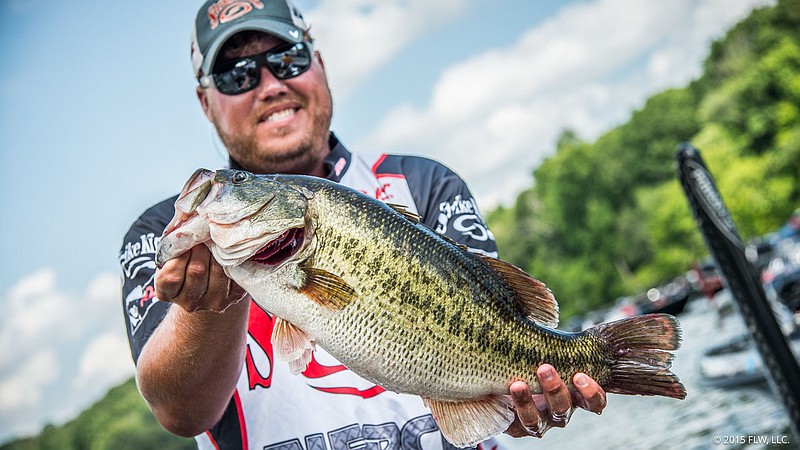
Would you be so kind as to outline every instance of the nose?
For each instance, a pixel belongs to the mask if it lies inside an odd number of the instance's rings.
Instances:
[[[288,92],[288,88],[284,82],[273,75],[265,65],[260,68],[260,79],[259,84],[256,88],[260,100],[267,100],[276,96],[284,95]]]

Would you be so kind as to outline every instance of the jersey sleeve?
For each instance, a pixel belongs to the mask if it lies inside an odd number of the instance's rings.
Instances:
[[[480,212],[476,201],[464,180],[456,173],[444,165],[428,159],[416,157],[406,160],[403,164],[415,166],[406,168],[410,189],[424,224],[439,233],[448,237],[458,243],[465,245],[474,251],[495,257],[497,256],[497,249],[494,237]]]
[[[169,306],[169,303],[159,301],[155,296],[154,277],[156,269],[155,260],[156,250],[163,231],[174,213],[174,197],[149,209],[136,220],[125,235],[118,259],[122,273],[122,303],[127,333],[133,361],[137,362],[143,346],[164,317]]]

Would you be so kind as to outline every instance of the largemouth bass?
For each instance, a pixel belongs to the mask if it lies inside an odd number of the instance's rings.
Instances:
[[[611,393],[685,397],[685,388],[668,368],[681,339],[677,319],[667,315],[648,315],[597,326],[576,334],[554,330],[558,320],[557,302],[547,287],[518,268],[497,259],[477,255],[430,230],[404,208],[383,203],[353,189],[319,178],[290,175],[254,175],[245,171],[200,169],[189,179],[175,204],[177,213],[163,234],[156,258],[159,265],[204,242],[230,278],[244,288],[259,305],[279,318],[272,336],[274,349],[296,374],[305,368],[318,344],[356,374],[388,390],[421,396],[436,420],[444,437],[458,447],[470,446],[506,430],[515,418],[508,395],[511,382],[524,380],[534,392],[542,392],[534,373],[541,364],[551,363],[569,385],[575,372],[587,373]]]

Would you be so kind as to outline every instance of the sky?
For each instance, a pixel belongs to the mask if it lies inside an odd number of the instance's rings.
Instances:
[[[124,329],[117,255],[126,229],[144,209],[178,191],[197,167],[216,168],[226,165],[225,151],[197,103],[189,56],[191,26],[200,1],[135,2],[20,0],[0,0],[0,235],[0,442],[35,433],[46,423],[62,424],[134,373]],[[623,122],[653,94],[671,87],[682,87],[700,74],[711,43],[756,7],[773,3],[769,0],[436,0],[295,0],[311,26],[324,60],[334,98],[333,130],[350,150],[418,154],[442,161],[466,179],[484,212],[513,201],[517,193],[532,184],[532,170],[555,150],[556,137],[567,128],[589,141]]]

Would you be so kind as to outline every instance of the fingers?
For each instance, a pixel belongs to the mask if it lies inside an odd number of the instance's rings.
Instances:
[[[205,310],[220,312],[243,298],[245,292],[225,275],[223,268],[214,260],[208,248],[204,245],[197,245],[183,255],[167,262],[156,274],[155,280],[156,294],[159,299],[177,304],[187,311],[191,312]]]
[[[600,415],[607,404],[606,392],[599,386],[595,380],[583,373],[577,373],[573,378],[573,384],[577,390],[573,394],[573,402],[575,405]]]
[[[205,295],[208,289],[210,273],[209,265],[211,257],[210,252],[205,245],[194,246],[190,251],[191,255],[186,267],[183,291],[188,299],[192,300],[199,308],[202,299]]]
[[[532,395],[527,384],[521,381],[515,381],[510,387],[511,398],[515,406],[517,418],[512,425],[506,432],[513,437],[531,436],[542,437],[546,429],[546,424]]]
[[[186,252],[178,257],[170,260],[165,263],[162,268],[157,271],[155,277],[155,284],[156,296],[163,301],[173,301],[178,295],[182,289],[184,284],[186,268],[190,257],[191,252]]]
[[[575,388],[574,392],[568,388],[554,368],[548,364],[543,364],[537,369],[536,378],[542,390],[542,395],[532,396],[527,384],[522,381],[517,381],[511,384],[509,388],[511,398],[516,408],[517,417],[505,433],[513,437],[533,436],[541,437],[552,427],[564,428],[569,421],[574,410],[578,407],[600,414],[606,405],[606,393],[591,377],[583,373],[576,373],[573,377],[572,381]]]
[[[515,405],[517,414],[517,419],[507,432],[512,436],[518,437],[526,435],[530,436],[541,437],[552,427],[558,427],[562,428],[566,426],[573,411],[571,394],[567,387],[553,367],[547,363],[537,369],[537,379],[542,389],[542,395],[533,397],[526,383],[519,381],[512,383],[510,387],[511,398]]]
[[[571,394],[567,387],[553,367],[548,364],[544,364],[537,369],[537,378],[542,389],[542,392],[546,402],[549,415],[546,419],[549,425],[562,428],[566,426],[573,411],[572,398]]]

